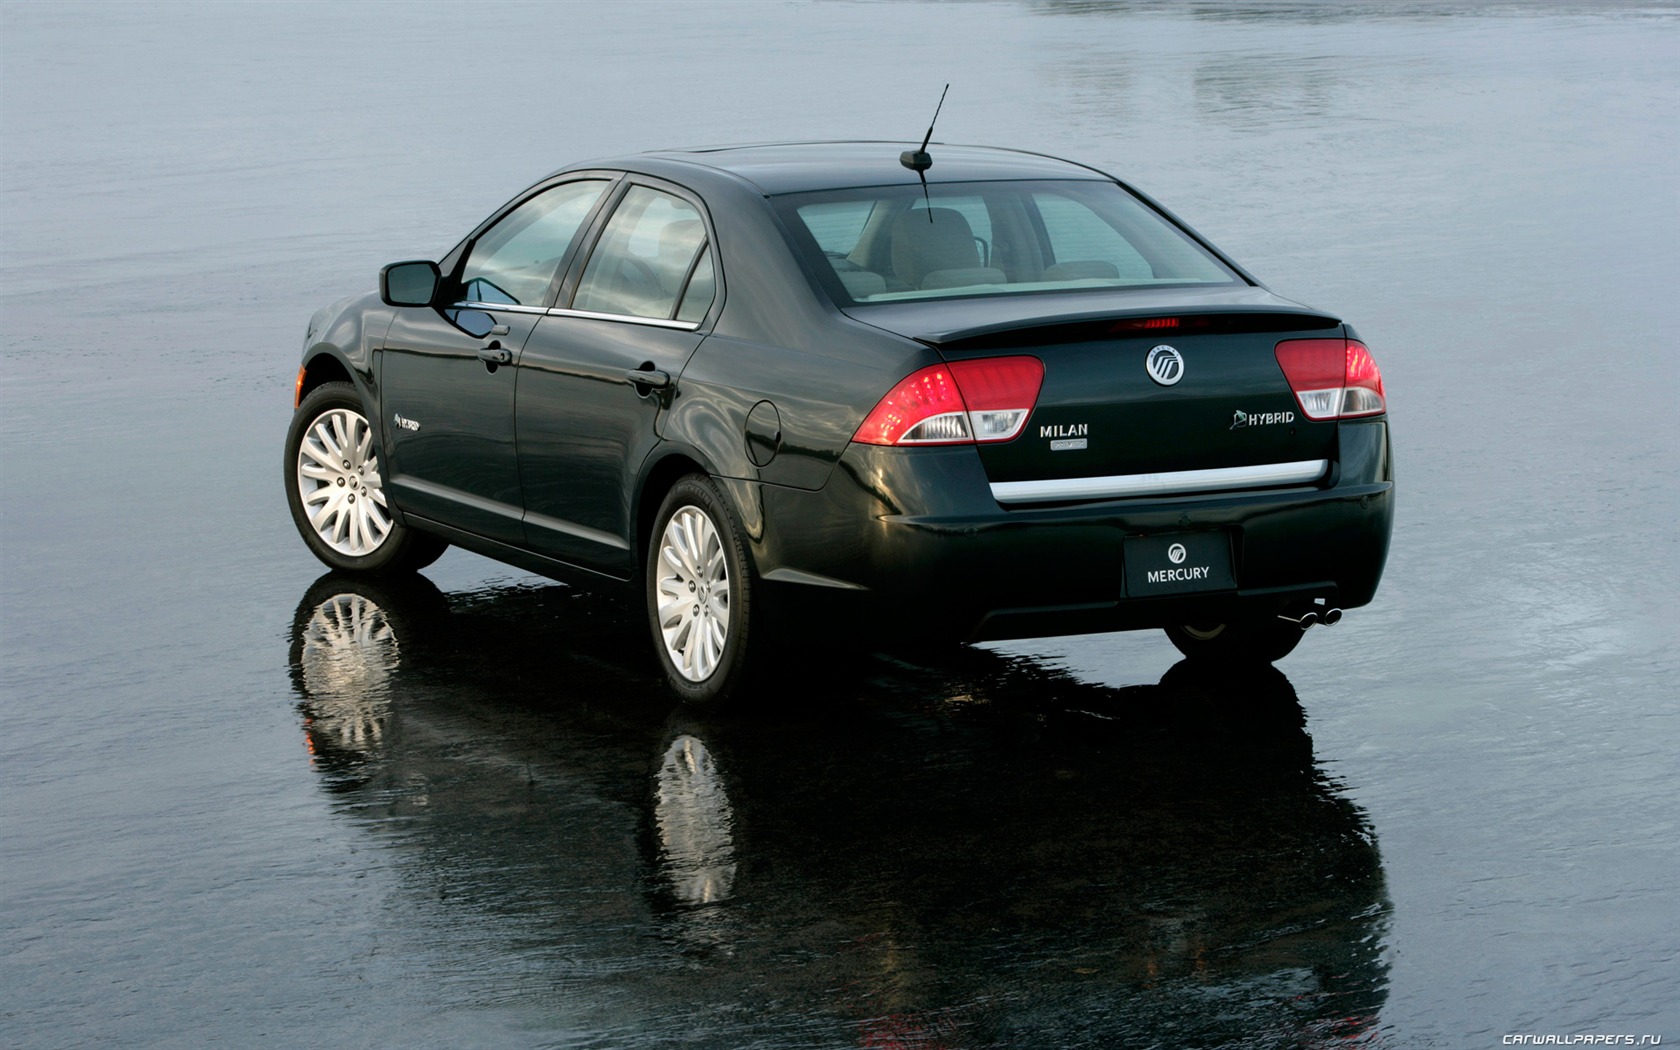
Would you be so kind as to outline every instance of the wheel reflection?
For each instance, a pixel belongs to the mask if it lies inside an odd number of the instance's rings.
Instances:
[[[337,593],[315,606],[301,634],[301,650],[297,661],[307,691],[319,706],[333,708],[332,721],[339,730],[345,747],[376,743],[381,731],[381,721],[389,706],[388,685],[400,662],[400,648],[396,633],[382,608],[364,595],[352,592]]]
[[[392,717],[393,692],[403,660],[402,636],[409,633],[404,615],[441,602],[442,595],[425,582],[390,585],[371,584],[356,578],[328,573],[309,588],[294,615],[289,664],[295,690],[306,700],[304,711],[305,745],[318,767],[342,784],[354,785],[357,772],[380,745]]]
[[[733,834],[733,811],[718,767],[703,739],[685,731],[668,746],[656,778],[654,817],[660,844],[661,872],[675,900],[687,905],[706,905],[727,900],[732,894],[736,873]]]

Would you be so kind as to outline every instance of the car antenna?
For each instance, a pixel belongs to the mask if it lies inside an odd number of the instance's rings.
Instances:
[[[916,150],[902,152],[899,159],[903,166],[917,173],[922,185],[930,224],[934,222],[931,206],[925,172],[932,164],[932,159],[927,150],[937,119],[950,84],[946,83],[934,115],[920,148]]]

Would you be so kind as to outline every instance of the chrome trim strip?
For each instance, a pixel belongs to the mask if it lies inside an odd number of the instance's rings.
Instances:
[[[488,312],[508,312],[535,315],[544,315],[549,312],[543,308],[514,304],[489,303],[474,301],[464,301],[453,304],[448,309],[473,309]]]
[[[1115,498],[1147,495],[1175,495],[1223,490],[1306,484],[1322,478],[1329,468],[1329,461],[1321,459],[1254,466],[1112,476],[995,483],[989,486],[999,504],[1031,503],[1087,499]]]
[[[764,580],[782,583],[857,591],[864,591],[869,589],[859,584],[785,567],[770,570],[762,576]]]
[[[457,489],[423,480],[410,475],[396,475],[391,480],[393,489],[406,489],[441,500],[446,500],[517,522],[523,516],[520,508],[492,500]]]
[[[488,303],[475,301],[453,303],[450,309],[474,309],[486,312],[502,312],[561,317],[570,317],[638,324],[694,332],[700,327],[700,322],[686,322],[629,315],[622,315],[558,308],[544,308],[513,304]]]
[[[576,310],[565,308],[552,308],[544,311],[548,316],[569,317],[630,323],[694,332],[700,327],[699,322],[686,322],[642,317],[633,315],[622,315]]]
[[[546,530],[619,550],[629,550],[629,544],[622,538],[607,532],[586,527],[569,521],[527,511],[525,518],[526,524],[538,527]]]

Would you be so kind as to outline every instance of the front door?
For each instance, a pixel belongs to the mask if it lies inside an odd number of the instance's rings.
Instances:
[[[515,360],[540,315],[454,306],[445,310],[401,307],[388,334],[381,364],[383,422],[390,437],[389,480],[404,511],[504,542],[518,542],[522,509],[514,441]]]
[[[607,180],[585,179],[548,187],[514,206],[475,239],[456,274],[446,276],[437,307],[399,307],[381,353],[380,377],[383,432],[388,435],[389,480],[404,511],[495,540],[518,544],[523,537],[523,502],[515,444],[515,388],[519,356],[552,297],[555,275],[571,251],[579,229],[608,185]]]

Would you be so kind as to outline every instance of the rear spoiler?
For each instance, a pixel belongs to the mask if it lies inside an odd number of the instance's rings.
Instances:
[[[1025,344],[1058,344],[1123,338],[1193,334],[1314,331],[1338,328],[1343,324],[1339,318],[1298,310],[1206,309],[1171,312],[1150,311],[1131,314],[1108,313],[1094,317],[985,326],[916,337],[919,342],[943,351],[960,351],[1017,348]]]
[[[1239,324],[1254,330],[1308,330],[1334,328],[1341,320],[1258,287],[1154,287],[949,298],[851,304],[841,310],[855,320],[942,349],[963,345],[1006,345],[1028,330],[1073,340],[1116,337],[1127,333],[1112,329],[1123,322],[1152,321],[1164,332],[1181,330],[1190,319],[1206,319],[1205,327],[1229,331]]]

